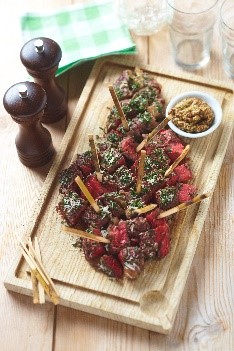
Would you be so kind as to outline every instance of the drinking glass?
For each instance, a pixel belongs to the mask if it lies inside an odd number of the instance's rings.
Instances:
[[[220,10],[220,30],[222,41],[222,49],[223,65],[224,69],[228,76],[229,76],[234,79],[234,0],[225,0],[222,4]]]
[[[213,31],[214,24],[217,19],[218,9],[218,5],[217,7],[218,0],[167,0],[168,10],[168,20],[170,36],[172,47],[173,56],[177,64],[185,69],[194,70],[202,67],[208,63],[210,59],[210,55]]]
[[[166,23],[166,0],[142,0],[138,1],[134,0],[118,0],[118,6],[119,14],[123,21],[134,34],[144,36],[148,36],[153,34],[157,32],[164,23]]]

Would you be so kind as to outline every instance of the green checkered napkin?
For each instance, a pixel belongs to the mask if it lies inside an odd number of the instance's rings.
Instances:
[[[108,0],[97,0],[91,3],[86,3],[67,7],[60,10],[51,12],[29,13],[24,14],[21,18],[21,26],[24,42],[37,37],[47,37],[56,41],[60,46],[62,50],[62,56],[57,73],[58,75],[86,60],[92,59],[107,55],[118,54],[133,54],[137,51],[127,28],[117,16],[114,1]]]

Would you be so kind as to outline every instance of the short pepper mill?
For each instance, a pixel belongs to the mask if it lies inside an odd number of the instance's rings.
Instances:
[[[21,82],[23,83],[18,83],[10,87],[6,92],[3,98],[3,104],[6,110],[11,116],[14,121],[19,124],[19,131],[16,137],[15,142],[19,158],[24,165],[32,168],[44,165],[51,160],[54,154],[54,149],[50,132],[41,124],[41,120],[47,100],[45,90],[40,86],[33,82]]]
[[[26,68],[29,74],[34,78],[34,82],[38,83],[46,92],[47,98],[47,102],[42,119],[42,123],[53,123],[58,121],[66,115],[67,111],[67,103],[64,91],[57,83],[55,78],[55,74],[58,68],[59,63],[62,57],[62,52],[60,46],[53,40],[49,38],[41,37],[30,40],[24,44],[20,52],[20,58],[22,63]]]

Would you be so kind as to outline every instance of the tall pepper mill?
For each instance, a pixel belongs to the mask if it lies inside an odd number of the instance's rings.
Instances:
[[[43,165],[50,161],[54,153],[54,149],[50,133],[41,123],[41,121],[46,103],[46,94],[43,88],[34,82],[25,82],[21,83],[18,83],[10,87],[6,92],[3,98],[3,103],[6,110],[11,116],[14,121],[19,124],[19,131],[16,137],[15,142],[20,161],[25,165],[29,167],[38,167]]]
[[[26,68],[29,74],[33,77],[35,82],[39,84],[46,91],[47,99],[47,103],[42,120],[43,123],[53,123],[58,121],[66,115],[67,111],[67,103],[64,91],[57,83],[55,78],[55,74],[62,56],[62,52],[60,46],[56,42],[51,39],[43,37],[33,39],[24,44],[21,50],[20,55],[21,61]]]

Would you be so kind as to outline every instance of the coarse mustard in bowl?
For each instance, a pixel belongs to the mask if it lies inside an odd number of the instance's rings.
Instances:
[[[166,116],[172,118],[168,124],[171,129],[176,133],[182,136],[190,138],[197,138],[205,136],[211,133],[220,125],[222,118],[222,109],[219,103],[213,96],[201,91],[193,91],[180,94],[174,97],[169,103],[166,109]]]

